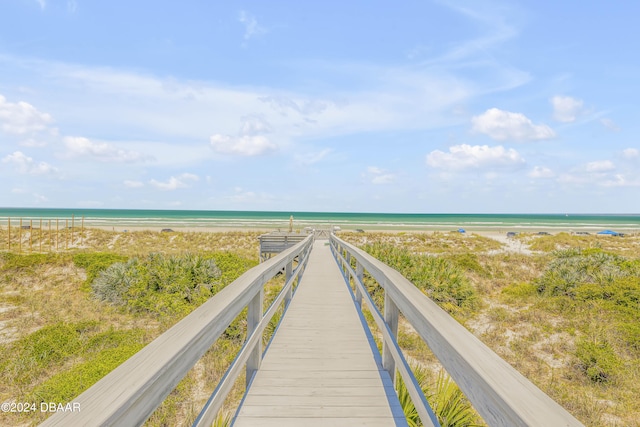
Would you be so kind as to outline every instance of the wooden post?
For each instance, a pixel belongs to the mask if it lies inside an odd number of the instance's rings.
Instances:
[[[263,304],[264,292],[262,288],[251,301],[248,305],[247,320],[247,340],[256,328],[263,316]],[[248,387],[254,375],[260,366],[262,353],[262,339],[259,339],[255,347],[249,356],[246,365],[246,385]]]
[[[12,250],[11,249],[11,219],[12,218],[8,217],[8,251]]]
[[[287,263],[285,269],[285,286],[292,276],[292,272],[293,262],[292,260],[291,262]],[[286,308],[289,304],[291,300],[292,296],[292,288],[291,286],[285,295],[284,302]],[[301,254],[300,254],[300,258],[303,255]],[[300,259],[301,262],[301,258]]]
[[[71,231],[71,239],[70,237],[71,244],[73,247],[74,231],[74,214],[72,214]]]
[[[65,240],[65,249],[68,249],[69,232],[68,223],[68,219],[65,219],[65,234],[64,232]]]
[[[32,219],[30,219],[29,232],[29,251],[32,252],[32,245],[33,227],[33,223]]]
[[[53,243],[52,234],[51,219],[48,220],[49,232],[49,252],[51,252]]]
[[[84,215],[82,216],[81,227],[81,244],[83,247],[84,243]]]
[[[42,218],[40,218],[39,235],[39,252],[42,252]]]
[[[384,314],[384,319],[394,337],[397,337],[399,310],[395,302],[391,299],[385,285]],[[383,367],[390,375],[392,384],[395,384],[395,375],[396,371],[395,364],[392,354],[387,345],[383,342],[383,352],[382,357]]]
[[[363,274],[364,270],[363,266],[360,262],[356,261],[356,280],[364,285],[363,280]],[[362,305],[363,295],[359,287],[356,282],[356,290],[355,295],[358,306],[362,309]]]
[[[59,220],[60,219],[56,218],[56,251],[58,250],[59,246]]]
[[[344,267],[344,276],[350,286],[350,275],[349,268],[351,264],[351,256],[350,252],[347,251],[345,255],[345,262],[346,260]]]
[[[20,218],[20,222],[19,233],[19,253],[21,253],[22,239],[22,218]]]

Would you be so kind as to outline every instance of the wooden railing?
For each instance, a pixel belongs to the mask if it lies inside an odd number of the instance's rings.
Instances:
[[[502,359],[437,305],[397,271],[350,244],[332,235],[330,239],[332,250],[343,270],[346,279],[352,278],[355,284],[356,301],[361,308],[365,301],[383,337],[383,366],[394,379],[397,370],[400,374],[424,425],[439,426],[438,422],[417,383],[396,341],[399,313],[408,321],[428,346],[480,415],[491,426],[582,426],[580,422]],[[364,270],[385,290],[384,315],[379,312],[363,284]],[[355,270],[351,265],[355,258]]]
[[[259,367],[262,357],[262,338],[264,330],[282,302],[286,304],[291,300],[294,281],[303,273],[313,242],[313,235],[273,258],[249,270],[90,388],[73,400],[81,407],[81,412],[60,412],[45,420],[44,426],[106,425],[129,426],[141,425],[153,412],[240,313],[247,307],[247,338],[236,358],[207,402],[194,424],[198,426],[210,426],[233,384],[246,365],[247,384]],[[285,285],[270,307],[263,314],[263,285],[283,269],[285,270]],[[294,261],[297,257],[298,262],[294,271]]]

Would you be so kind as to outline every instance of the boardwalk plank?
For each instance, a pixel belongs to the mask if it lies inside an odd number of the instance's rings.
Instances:
[[[379,357],[374,357],[372,339],[366,335],[359,315],[346,285],[328,247],[321,242],[314,245],[303,279],[292,301],[238,412],[234,427],[259,426],[301,426],[309,427],[324,426],[407,426],[388,374],[381,367]]]

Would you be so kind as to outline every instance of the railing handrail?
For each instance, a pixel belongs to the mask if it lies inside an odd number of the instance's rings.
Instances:
[[[310,236],[305,240],[286,250],[277,256],[249,270],[219,292],[83,393],[73,400],[81,407],[81,412],[59,412],[44,421],[43,426],[97,425],[141,425],[153,412],[245,307],[253,303],[262,319],[262,293],[264,284],[284,268],[289,276],[294,258],[309,250],[314,238]],[[254,330],[261,319],[248,319],[248,324],[254,322]]]
[[[337,252],[349,254],[343,261],[349,261],[350,257],[355,258],[360,272],[353,276],[353,270],[349,268],[351,274],[357,282],[364,268],[385,291],[385,305],[389,298],[429,347],[481,416],[491,426],[583,426],[580,422],[511,366],[460,324],[396,270],[390,267],[358,248],[332,235],[331,243]],[[390,372],[393,378],[395,372]]]

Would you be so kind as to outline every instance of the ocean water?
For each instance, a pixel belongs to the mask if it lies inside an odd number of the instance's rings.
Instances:
[[[5,227],[10,217],[12,226],[16,226],[21,218],[24,223],[54,220],[65,221],[70,225],[72,217],[78,227],[84,217],[84,227],[96,226],[123,229],[130,227],[187,228],[243,227],[265,229],[288,229],[290,216],[294,216],[294,228],[299,229],[306,227],[325,228],[336,226],[346,230],[354,229],[375,230],[455,230],[462,228],[469,230],[524,231],[544,228],[565,231],[576,229],[595,231],[610,229],[617,231],[640,231],[640,214],[458,214],[408,214],[386,213],[346,213],[274,211],[225,211],[90,209],[0,208],[0,226]]]

